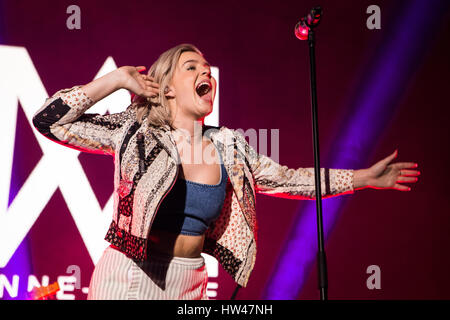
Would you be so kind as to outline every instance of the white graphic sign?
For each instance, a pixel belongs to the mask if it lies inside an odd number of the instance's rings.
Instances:
[[[112,219],[113,207],[113,199],[112,195],[102,209],[78,159],[79,151],[52,142],[35,130],[32,123],[32,117],[43,104],[48,95],[26,49],[22,47],[0,45],[0,91],[2,122],[0,129],[0,149],[3,153],[0,162],[0,268],[4,268],[31,228],[58,187],[59,187],[92,260],[95,265],[108,244],[103,238]],[[42,157],[31,172],[8,208],[9,189],[12,171],[18,102],[20,103],[43,153]],[[115,113],[123,111],[130,103],[130,96],[127,90],[121,89],[102,100],[89,109],[87,113]],[[207,125],[218,125],[219,98],[217,86],[217,93],[214,103],[214,111],[204,120]],[[118,68],[112,57],[108,57],[94,79]],[[218,275],[218,263],[213,257],[205,256],[209,276],[213,277]],[[219,84],[219,76],[217,67],[211,67],[212,74]]]

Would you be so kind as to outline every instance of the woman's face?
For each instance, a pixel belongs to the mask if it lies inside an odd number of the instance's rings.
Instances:
[[[170,90],[167,95],[173,97],[174,104],[171,105],[177,109],[171,113],[177,116],[183,116],[198,120],[203,118],[212,112],[214,98],[216,91],[216,80],[212,77],[209,63],[199,54],[195,52],[183,52],[180,57],[173,75],[170,85]]]

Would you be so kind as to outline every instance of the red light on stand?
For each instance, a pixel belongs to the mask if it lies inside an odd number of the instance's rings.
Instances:
[[[303,19],[299,21],[295,27],[295,34],[298,39],[303,40],[307,40],[308,38],[309,28],[306,24],[304,20],[305,19]]]

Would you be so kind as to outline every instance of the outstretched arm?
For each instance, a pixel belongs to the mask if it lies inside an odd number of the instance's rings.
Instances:
[[[294,199],[307,199],[312,200],[316,198],[315,177],[315,171],[314,167],[300,168],[290,168],[276,162],[269,157],[258,153],[247,142],[242,134],[235,130],[234,132],[238,147],[245,158],[251,171],[256,192],[278,197]],[[354,192],[354,176],[357,180],[358,186],[362,183],[360,173],[355,177],[354,174],[357,170],[347,169],[342,169],[320,168],[321,194],[324,199],[345,194],[350,194]]]
[[[395,189],[403,191],[407,191],[411,188],[400,184],[406,182],[417,182],[417,177],[420,173],[416,170],[406,170],[406,168],[414,168],[418,165],[412,162],[390,163],[397,155],[397,151],[391,155],[373,165],[369,168],[356,170],[350,169],[342,169],[320,168],[321,194],[324,199],[345,194],[352,194],[356,190],[367,188],[382,189]],[[280,164],[267,157],[256,152],[247,142],[241,134],[235,131],[235,136],[239,142],[238,145],[243,146],[241,151],[245,156],[248,162],[252,172],[256,192],[279,197],[297,199],[315,199],[315,174],[313,167],[307,168],[300,168],[294,169]]]

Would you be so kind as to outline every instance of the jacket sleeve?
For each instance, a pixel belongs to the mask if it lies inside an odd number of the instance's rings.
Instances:
[[[102,115],[84,112],[95,103],[81,90],[81,86],[75,86],[69,89],[64,89],[57,92],[45,101],[44,105],[33,115],[33,125],[38,131],[49,139],[55,142],[80,151],[92,153],[113,155],[116,148],[115,143],[114,135],[123,124],[125,115],[129,110],[119,113]]]
[[[315,178],[314,167],[302,168],[293,169],[275,162],[269,157],[259,154],[248,144],[243,135],[238,133],[237,138],[244,147],[241,151],[245,154],[245,158],[253,176],[256,192],[278,197],[297,199],[302,199],[315,200]],[[354,194],[354,184],[353,179],[354,173],[354,169],[338,169],[320,168],[321,180],[321,190],[322,198],[325,199],[345,194]]]

